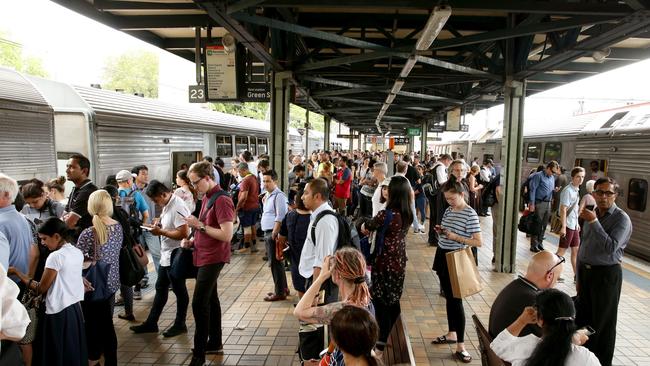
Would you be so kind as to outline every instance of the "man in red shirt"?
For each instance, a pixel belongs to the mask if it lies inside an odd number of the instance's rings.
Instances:
[[[335,200],[334,205],[338,213],[344,216],[346,215],[347,200],[350,196],[351,192],[352,174],[348,163],[352,161],[344,157],[343,157],[338,160],[339,169],[334,180],[335,185],[334,196]]]
[[[189,366],[204,366],[206,353],[223,354],[223,348],[221,322],[221,309],[217,289],[217,280],[220,272],[226,263],[230,262],[230,242],[233,232],[233,223],[235,216],[235,211],[233,201],[220,187],[214,180],[212,165],[208,162],[199,162],[191,165],[188,176],[194,188],[199,192],[205,194],[199,217],[190,216],[186,218],[187,225],[194,229],[194,239],[183,239],[181,246],[186,247],[194,247],[194,263],[198,270],[192,302],[192,308],[195,321],[194,347],[192,360]]]
[[[260,185],[255,175],[250,171],[247,163],[242,162],[237,166],[239,174],[242,179],[239,185],[238,201],[235,213],[238,218],[243,229],[244,237],[244,243],[245,247],[238,250],[237,253],[246,253],[249,249],[253,253],[259,251],[256,247],[256,236],[255,228],[257,221],[259,210],[259,203]]]

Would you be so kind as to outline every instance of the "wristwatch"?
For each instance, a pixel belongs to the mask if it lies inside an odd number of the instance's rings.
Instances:
[[[203,223],[202,222],[200,228],[199,226],[199,231],[203,233],[207,232],[206,231],[206,225]]]

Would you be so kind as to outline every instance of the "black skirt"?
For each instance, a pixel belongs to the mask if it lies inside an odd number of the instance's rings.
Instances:
[[[83,314],[79,302],[67,307],[58,313],[54,314],[46,314],[42,319],[41,351],[42,365],[53,366],[84,366],[88,365],[88,361],[85,330]]]

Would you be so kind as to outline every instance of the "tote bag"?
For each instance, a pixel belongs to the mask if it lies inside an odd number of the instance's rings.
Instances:
[[[458,250],[446,253],[446,258],[453,295],[456,298],[461,299],[470,296],[479,292],[483,289],[479,273],[470,247],[466,247]]]

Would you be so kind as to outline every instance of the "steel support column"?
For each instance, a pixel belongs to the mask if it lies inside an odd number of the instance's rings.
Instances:
[[[358,140],[358,150],[360,151],[364,151],[365,149],[364,150],[362,143],[363,145],[364,138],[362,133],[359,133]]]
[[[500,212],[495,214],[502,218],[500,224],[496,229],[496,236],[493,240],[497,271],[501,272],[514,273],[516,269],[517,229],[519,214],[518,210],[519,204],[519,190],[521,171],[521,161],[523,141],[524,110],[525,90],[525,81],[517,81],[508,79],[504,88],[504,114],[502,148],[502,176],[501,185],[504,193],[498,197],[499,201],[498,208]]]
[[[279,186],[283,191],[288,192],[288,172],[287,153],[288,143],[287,138],[291,92],[292,86],[289,81],[291,77],[291,72],[274,72],[272,77],[271,96],[271,150],[270,159],[271,167],[277,172]]]
[[[305,115],[306,119],[306,122],[304,126],[305,128],[305,132],[304,137],[305,135],[305,151],[303,155],[304,155],[305,161],[310,158],[309,141],[309,129],[311,128],[310,123],[310,112],[307,108],[306,111]]]
[[[326,150],[330,150],[330,133],[331,121],[331,117],[326,115],[325,117],[324,115],[324,134],[323,149]]]
[[[428,135],[427,124],[426,119],[421,125],[421,140],[420,153],[420,157],[421,161],[424,161],[428,149],[427,144]]]
[[[353,151],[353,147],[354,139],[353,135],[354,131],[355,130],[349,129],[349,146],[348,151],[351,152]]]

